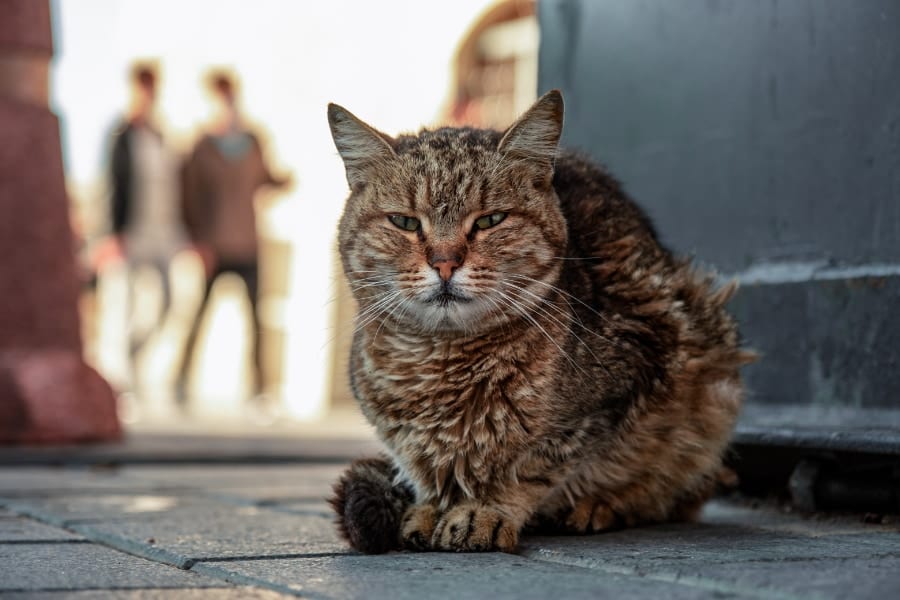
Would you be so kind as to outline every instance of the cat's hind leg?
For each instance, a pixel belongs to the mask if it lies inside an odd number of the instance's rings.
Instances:
[[[396,469],[389,459],[384,457],[355,460],[333,486],[333,496],[328,500],[336,514],[336,523],[339,533],[353,548],[365,553],[377,554],[400,548],[400,530],[402,517],[413,501],[413,491],[404,486],[395,484]]]
[[[590,534],[637,526],[668,522],[679,522],[695,520],[705,504],[715,493],[733,488],[737,483],[736,473],[726,467],[721,467],[715,474],[697,477],[688,488],[677,492],[653,490],[651,485],[635,483],[612,492],[608,491],[582,495],[572,500],[570,496],[559,493],[549,499],[530,520],[527,528],[529,532],[544,534]]]
[[[526,526],[526,533],[542,535],[577,534],[596,533],[622,528],[625,524],[621,516],[615,513],[609,504],[598,498],[585,496],[578,499],[572,505],[568,505],[563,508],[542,508],[530,518]]]

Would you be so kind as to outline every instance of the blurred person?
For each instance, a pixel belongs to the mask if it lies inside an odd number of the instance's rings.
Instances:
[[[204,295],[190,332],[178,380],[179,398],[184,402],[198,335],[214,284],[220,276],[231,273],[243,280],[251,307],[252,337],[250,348],[254,379],[254,395],[258,400],[266,389],[260,351],[260,325],[258,313],[259,278],[259,247],[254,199],[257,192],[262,186],[283,187],[289,184],[290,177],[275,177],[268,168],[258,138],[248,127],[239,109],[237,82],[229,72],[213,71],[208,77],[208,82],[217,110],[214,118],[193,148],[184,170],[184,207],[185,221],[195,249],[203,261],[207,278]]]
[[[180,159],[168,145],[156,123],[156,108],[158,77],[157,68],[151,63],[137,63],[131,69],[132,100],[128,114],[116,128],[112,136],[110,168],[111,192],[111,220],[113,236],[98,250],[107,264],[115,257],[121,257],[127,262],[129,274],[129,341],[132,385],[136,384],[136,356],[164,321],[171,307],[170,266],[175,255],[186,246],[187,239],[180,207]],[[137,274],[146,269],[155,271],[160,282],[161,308],[156,318],[143,330],[138,326],[134,310],[137,291],[135,284]]]

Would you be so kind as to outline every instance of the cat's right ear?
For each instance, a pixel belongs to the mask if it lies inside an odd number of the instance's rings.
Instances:
[[[344,108],[331,102],[328,106],[328,120],[335,145],[344,162],[348,183],[351,189],[365,184],[378,167],[396,158],[392,138],[378,131],[365,123]]]

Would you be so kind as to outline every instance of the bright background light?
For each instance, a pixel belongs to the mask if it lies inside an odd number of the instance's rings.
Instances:
[[[333,146],[325,117],[326,103],[336,101],[381,129],[392,134],[434,122],[447,99],[454,51],[473,20],[493,2],[486,0],[423,1],[419,0],[334,0],[315,2],[292,0],[57,0],[54,4],[57,50],[52,79],[52,105],[62,121],[64,158],[70,191],[76,201],[94,203],[102,192],[106,147],[111,128],[128,103],[127,73],[132,61],[148,58],[157,59],[161,73],[159,105],[166,134],[184,152],[209,114],[201,77],[210,67],[227,66],[238,72],[245,112],[263,135],[266,149],[275,170],[292,172],[295,184],[259,221],[267,235],[288,241],[293,249],[288,298],[281,315],[287,333],[283,398],[290,413],[298,417],[316,417],[327,406],[331,368],[335,274],[332,260],[336,225],[347,192],[342,166]]]

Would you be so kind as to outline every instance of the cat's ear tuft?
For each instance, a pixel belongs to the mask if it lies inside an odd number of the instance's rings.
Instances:
[[[339,105],[331,103],[328,106],[328,119],[334,143],[345,165],[347,179],[351,190],[366,183],[374,170],[396,158],[392,138],[376,130]]]
[[[559,90],[551,90],[535,102],[504,134],[498,146],[499,152],[510,157],[532,160],[553,164],[558,150],[558,144],[562,133],[564,109],[563,99]]]

